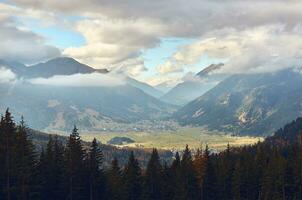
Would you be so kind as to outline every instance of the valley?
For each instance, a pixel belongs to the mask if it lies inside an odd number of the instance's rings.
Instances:
[[[123,147],[152,148],[155,148],[171,150],[176,150],[181,151],[186,144],[190,146],[190,148],[195,149],[199,148],[202,146],[208,145],[213,151],[219,151],[224,150],[227,146],[229,144],[234,147],[253,144],[263,140],[263,137],[236,136],[232,136],[231,134],[215,131],[209,131],[204,128],[200,127],[178,127],[172,131],[164,130],[156,132],[149,132],[143,131],[116,133],[118,132],[94,132],[82,133],[82,139],[86,141],[90,141],[94,138],[96,138],[103,143],[107,143],[111,139],[115,137],[126,137],[134,140],[134,143],[126,144],[116,146]]]
[[[14,62],[0,61],[1,66],[15,74],[15,80],[9,83],[1,83],[0,88],[1,95],[0,102],[0,111],[4,112],[7,107],[16,114],[16,122],[23,114],[28,125],[34,129],[45,132],[65,135],[69,134],[75,124],[83,134],[83,139],[89,141],[94,137],[105,143],[115,137],[127,137],[136,142],[129,144],[119,146],[121,147],[128,146],[144,148],[181,149],[186,144],[195,149],[202,144],[207,144],[215,150],[223,150],[229,142],[232,146],[253,144],[265,137],[271,135],[281,126],[300,116],[302,112],[301,93],[302,89],[301,84],[302,76],[298,68],[290,68],[270,73],[246,74],[227,74],[219,72],[225,64],[211,64],[189,78],[185,76],[181,83],[177,84],[168,91],[164,92],[144,82],[141,82],[118,71],[111,71],[106,69],[98,70],[67,57],[60,57],[29,66]]]

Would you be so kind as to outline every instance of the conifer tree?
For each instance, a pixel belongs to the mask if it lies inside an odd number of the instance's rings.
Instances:
[[[162,182],[163,184],[162,175],[162,167],[160,161],[160,159],[158,153],[156,149],[153,149],[150,160],[149,161],[147,166],[146,173],[144,179],[145,183],[143,184],[145,185],[144,190],[144,199],[151,200],[161,200],[162,198]]]
[[[4,126],[5,126],[4,122],[4,118],[5,117],[1,116],[0,125],[0,169],[3,169],[1,170],[0,171],[0,196],[5,197],[5,169],[5,159],[6,155],[5,151],[6,151],[5,139]]]
[[[139,165],[138,161],[135,157],[133,151],[130,154],[130,156],[128,162],[125,167],[123,175],[123,198],[126,200],[137,200],[141,198],[142,192],[142,186],[141,173],[141,169]]]
[[[199,192],[198,184],[195,170],[193,164],[191,152],[187,144],[186,147],[183,153],[183,155],[181,161],[181,173],[182,193],[182,198],[185,199],[189,200],[193,200],[197,199]]]
[[[17,128],[15,153],[15,158],[14,162],[16,166],[16,177],[17,184],[16,187],[20,190],[16,193],[18,194],[18,199],[26,200],[31,198],[30,195],[31,184],[32,184],[31,178],[33,175],[33,170],[35,169],[36,163],[36,157],[35,150],[34,146],[29,138],[28,131],[28,129],[25,124],[23,117],[22,117],[21,121]]]
[[[46,147],[46,151],[42,151],[38,168],[39,176],[42,194],[41,195],[43,199],[64,199],[66,195],[65,180],[66,168],[64,158],[64,147],[60,141],[59,142],[58,136],[53,136],[49,135],[49,140]]]
[[[180,200],[183,198],[184,194],[182,186],[182,176],[181,165],[181,161],[180,157],[179,152],[176,152],[175,155],[175,159],[174,159],[170,168],[171,169],[165,170],[165,174],[167,179],[166,181],[166,185],[168,182],[169,188],[173,189],[170,191],[166,191],[168,192],[168,196],[167,194],[164,196],[169,197],[165,199],[167,199],[172,198],[170,199]]]
[[[176,186],[174,185],[178,184],[175,182],[175,178],[176,178],[173,171],[171,169],[165,161],[163,168],[163,172],[162,179],[163,183],[162,184],[163,191],[162,189],[162,199],[167,200],[173,199],[177,199],[176,196]]]
[[[202,192],[203,200],[213,200],[217,199],[217,190],[216,185],[217,183],[216,176],[214,167],[214,163],[210,155],[210,152],[208,147],[207,145],[204,152],[204,156],[206,164],[205,170],[205,174],[203,182],[203,187]]]
[[[89,181],[89,199],[92,200],[98,199],[105,195],[105,184],[103,170],[103,155],[98,143],[96,139],[94,138],[91,145],[89,152],[88,161]]]
[[[221,159],[220,160],[219,165],[219,178],[221,182],[220,181],[219,188],[220,186],[219,192],[220,190],[219,194],[223,196],[226,200],[231,200],[232,198],[232,179],[234,170],[234,166],[233,161],[230,145],[228,144],[226,150],[220,154]]]
[[[107,173],[108,187],[109,191],[109,195],[108,195],[110,200],[117,200],[122,199],[121,191],[122,181],[122,172],[119,166],[118,160],[115,158],[114,158],[111,163],[111,166]]]
[[[81,140],[79,135],[78,130],[75,126],[71,134],[68,139],[65,151],[65,157],[68,186],[68,199],[73,200],[81,199],[85,199],[85,182],[84,171],[85,173],[84,162],[84,151],[81,142]]]
[[[205,171],[205,160],[203,156],[202,149],[198,148],[194,156],[193,164],[195,172],[196,172],[196,177],[200,191],[199,194],[199,199],[201,199],[202,192],[202,188],[203,182]]]
[[[2,171],[3,169],[3,175],[2,173],[3,178],[2,183],[3,187],[4,195],[6,200],[11,200],[16,194],[11,191],[15,180],[12,180],[16,178],[15,174],[17,170],[15,165],[14,163],[16,152],[15,153],[16,144],[15,140],[16,138],[16,126],[12,116],[8,109],[7,109],[3,118],[2,116],[1,123],[1,138],[0,142],[1,151],[0,153],[2,158],[3,166]]]

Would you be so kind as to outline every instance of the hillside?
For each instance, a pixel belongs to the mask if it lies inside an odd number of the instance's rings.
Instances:
[[[125,123],[129,123],[144,120],[159,119],[169,115],[174,109],[174,107],[164,103],[134,87],[127,85],[112,87],[78,87],[35,85],[27,83],[18,83],[13,86],[2,84],[0,87],[1,98],[0,99],[0,110],[5,110],[8,106],[19,118],[21,114],[27,117],[29,125],[35,129],[42,130],[70,130],[76,123],[81,129],[90,130],[103,130],[102,124],[114,122]]]
[[[108,74],[111,72],[105,68],[101,69],[97,69],[79,62],[72,58],[66,57],[58,57],[44,62],[38,63],[34,65],[26,66],[22,63],[11,61],[0,60],[0,65],[10,70],[15,73],[18,77],[23,79],[44,78],[48,78],[59,75],[64,76],[72,75],[77,74],[88,74],[95,73]],[[137,88],[143,91],[147,94],[157,98],[162,95],[162,92],[145,83],[141,82],[129,77],[126,77],[126,81],[129,85]]]
[[[186,104],[200,96],[212,88],[216,85],[221,81],[225,79],[226,75],[220,74],[214,74],[214,72],[220,69],[223,64],[212,64],[204,69],[198,73],[197,73],[193,79],[185,80],[183,82],[178,84],[164,95],[161,98],[163,101],[182,106]]]
[[[146,167],[149,156],[150,158],[151,153],[151,149],[133,148],[128,147],[120,148],[113,146],[115,145],[100,144],[104,157],[104,164],[107,168],[109,166],[113,158],[117,158],[118,160],[121,165],[125,165],[127,162],[127,160],[132,150],[137,157],[142,167]],[[43,148],[45,149],[51,135],[53,137],[56,135],[52,135],[42,132],[31,129],[28,130],[30,138],[35,146],[37,151],[40,152]],[[161,158],[162,159],[169,163],[172,161],[173,154],[171,151],[165,150],[159,150],[159,154]],[[58,139],[65,145],[68,139],[68,138],[69,137],[65,136],[57,135]],[[85,148],[88,148],[91,144],[92,143],[86,141],[82,141],[83,144]]]
[[[214,88],[202,96],[191,102],[174,114],[174,117],[182,124],[190,124],[206,126],[210,129],[214,129],[233,132],[242,135],[270,135],[281,126],[301,115],[302,109],[302,84],[302,75],[298,72],[289,69],[273,73],[259,74],[235,75],[223,81]]]

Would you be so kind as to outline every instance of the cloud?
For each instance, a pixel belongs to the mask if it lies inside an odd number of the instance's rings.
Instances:
[[[135,77],[141,75],[142,73],[147,71],[148,69],[145,67],[144,62],[143,60],[138,58],[139,59],[135,58],[133,59],[129,59],[121,63],[117,66],[114,67],[113,71],[116,73],[120,73],[128,76]]]
[[[140,62],[142,51],[158,46],[163,38],[200,38],[200,40],[182,48],[165,63],[157,68],[160,75],[165,76],[170,73],[182,72],[186,66],[195,63],[204,55],[208,55],[213,58],[227,60],[228,62],[223,69],[233,73],[274,70],[283,66],[300,62],[299,55],[299,38],[296,30],[301,27],[302,9],[302,0],[247,0],[243,1],[237,0],[192,0],[188,1],[178,0],[135,0],[131,1],[117,0],[113,1],[97,0],[67,0],[63,1],[57,0],[12,0],[18,8],[36,12],[33,16],[43,16],[43,20],[51,21],[54,15],[65,16],[80,16],[81,18],[74,23],[75,30],[84,36],[87,44],[77,47],[71,47],[64,50],[64,55],[73,57],[87,64],[101,68],[106,67],[113,68],[123,66],[129,74],[138,74],[144,71],[145,66],[130,65],[133,60]],[[282,45],[285,45],[286,50],[282,50]],[[296,39],[298,44],[293,44]],[[272,30],[271,27],[279,27]],[[257,33],[261,38],[257,39]],[[286,43],[287,39],[290,44]]]
[[[118,66],[124,66],[128,67],[133,62],[134,58],[139,60],[143,50],[154,47],[160,40],[156,36],[160,28],[155,25],[149,25],[145,20],[136,20],[131,22],[120,19],[121,20],[105,20],[97,19],[95,20],[86,20],[78,22],[76,29],[79,32],[85,37],[86,43],[85,45],[78,47],[74,47],[66,48],[63,53],[64,55],[73,57],[87,64],[94,66],[98,66],[101,68],[105,66],[111,68]],[[137,69],[137,66],[133,67]]]
[[[224,1],[218,0],[190,0],[189,2],[181,0],[135,0],[127,2],[123,0],[108,1],[104,0],[88,0],[84,1],[78,0],[67,0],[63,1],[57,0],[12,0],[18,5],[27,8],[57,12],[72,15],[82,15],[92,18],[105,18],[111,20],[124,19],[127,24],[139,19],[150,20],[148,24],[151,25],[158,24],[167,25],[159,34],[165,33],[170,35],[187,36],[200,36],[200,34],[210,31],[230,27],[240,29],[277,23],[287,24],[289,26],[299,23],[302,15],[301,10],[302,1],[298,0],[292,0],[288,1],[280,0],[248,0],[244,1],[236,0],[228,0]]]
[[[17,77],[16,76],[10,69],[6,69],[5,67],[1,67],[0,65],[0,83],[10,83],[16,80]]]
[[[37,78],[28,80],[30,83],[40,85],[62,86],[81,87],[92,87],[96,86],[105,87],[112,87],[124,85],[125,83],[124,77],[122,76],[111,74],[107,74],[94,73],[90,74],[77,74],[65,76],[61,75],[54,76],[49,78]]]
[[[178,72],[182,72],[183,70],[183,68],[179,65],[174,63],[173,61],[169,60],[164,63],[165,64],[160,65],[157,67],[157,71],[162,75],[164,75]]]
[[[240,31],[232,29],[217,31],[208,34],[195,43],[184,46],[169,59],[179,66],[185,66],[191,64],[197,63],[202,56],[206,56],[213,59],[225,60],[225,65],[217,72],[224,73],[249,73],[270,72],[290,67],[301,66],[302,60],[302,40],[300,36],[302,32],[301,27],[297,26],[291,31],[287,31],[285,25],[273,25],[269,26],[264,26],[246,30]],[[213,38],[214,34],[216,37]]]
[[[23,26],[15,17],[16,15],[26,16],[26,11],[23,11],[16,7],[0,3],[0,39],[1,37],[0,44],[1,48],[0,51],[0,59],[11,60],[29,64],[47,60],[54,57],[60,56],[61,53],[59,49],[53,46],[45,44],[47,43],[45,38],[31,31]]]

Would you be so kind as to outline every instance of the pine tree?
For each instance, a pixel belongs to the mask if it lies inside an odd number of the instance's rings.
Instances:
[[[194,169],[191,152],[187,144],[186,147],[183,153],[183,155],[181,161],[181,173],[182,193],[182,198],[185,199],[189,200],[193,200],[197,199],[199,195],[198,195],[200,190],[199,190],[197,178],[196,173]]]
[[[105,194],[105,184],[102,163],[103,165],[103,155],[101,150],[98,144],[96,139],[94,138],[91,145],[88,158],[89,181],[89,194],[90,200],[98,199],[103,196],[104,198]]]
[[[46,199],[48,198],[43,198],[44,196],[45,188],[46,172],[45,168],[47,167],[45,155],[45,151],[43,146],[40,154],[39,161],[38,161],[36,169],[34,182],[36,186],[36,188],[35,188],[37,192],[36,199]]]
[[[65,199],[66,194],[65,181],[66,168],[64,160],[64,147],[60,141],[59,142],[58,136],[53,136],[49,135],[49,140],[46,147],[46,151],[43,150],[41,154],[40,159],[38,170],[39,174],[41,189],[41,195],[43,199],[56,199],[58,200]]]
[[[164,195],[169,198],[165,198],[167,199],[172,198],[170,199],[180,200],[182,199],[184,195],[183,196],[182,179],[181,161],[180,157],[179,152],[176,152],[175,154],[175,158],[172,163],[171,167],[167,171],[167,168],[165,171],[166,177],[167,175],[166,184],[170,185],[169,186],[169,190],[170,188],[173,189]]]
[[[142,192],[142,186],[141,173],[141,169],[139,166],[138,160],[134,157],[134,154],[132,150],[127,164],[125,167],[123,175],[123,196],[125,200],[137,200],[141,198]]]
[[[1,197],[5,197],[5,164],[6,150],[5,139],[4,126],[5,126],[4,122],[4,118],[5,117],[1,116],[0,125],[0,170],[0,195]]]
[[[109,190],[109,195],[108,195],[110,200],[118,200],[122,199],[121,191],[122,181],[122,172],[119,166],[118,161],[116,158],[114,158],[111,164],[111,166],[107,173],[108,186]]]
[[[162,177],[162,167],[160,163],[160,161],[158,153],[156,149],[153,149],[150,160],[149,161],[147,166],[146,173],[144,179],[145,183],[144,192],[144,199],[151,200],[161,200],[162,198],[162,186],[163,182]]]
[[[16,187],[20,190],[17,192],[19,197],[17,198],[24,200],[29,199],[32,197],[30,195],[31,183],[32,185],[31,178],[36,165],[36,157],[35,150],[34,146],[29,138],[28,133],[28,129],[25,124],[23,117],[22,118],[20,124],[17,128],[17,132],[15,152],[16,153],[14,162],[16,166],[17,172],[16,177],[17,175],[17,185]]]
[[[234,169],[234,167],[231,149],[229,143],[226,150],[220,154],[221,160],[220,158],[218,173],[219,171],[219,178],[220,182],[219,186],[220,188],[219,190],[220,198],[223,198],[227,200],[231,200],[232,198],[232,180]]]
[[[176,191],[176,184],[178,184],[174,181],[176,177],[175,177],[174,173],[171,169],[166,162],[164,163],[162,179],[163,183],[162,182],[163,187],[162,194],[162,199],[166,200],[175,199]]]
[[[2,175],[3,178],[1,182],[2,182],[2,188],[4,192],[3,191],[6,200],[11,200],[17,194],[12,192],[12,189],[15,182],[15,178],[16,178],[15,174],[17,171],[15,164],[14,164],[16,152],[15,153],[16,144],[15,139],[16,141],[16,126],[14,122],[10,112],[9,113],[9,109],[7,109],[3,118],[2,116],[1,123],[1,127],[0,152],[3,164],[3,167],[1,171],[3,170]]]
[[[68,199],[73,200],[81,199],[85,199],[85,182],[84,171],[85,173],[84,162],[84,151],[82,146],[80,137],[78,131],[78,130],[75,126],[71,134],[68,139],[65,151],[65,157],[67,174],[68,182]]]
[[[196,177],[198,184],[198,185],[200,189],[199,195],[199,199],[201,199],[203,181],[205,172],[205,161],[203,156],[202,149],[198,148],[195,155],[194,156],[193,164],[195,172],[196,172]]]
[[[212,158],[210,155],[209,149],[207,145],[204,152],[204,156],[206,164],[205,170],[205,174],[203,182],[203,187],[202,192],[203,200],[213,200],[217,199],[217,188],[216,184],[217,184],[216,176],[213,162]]]

